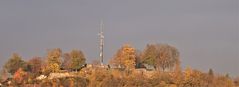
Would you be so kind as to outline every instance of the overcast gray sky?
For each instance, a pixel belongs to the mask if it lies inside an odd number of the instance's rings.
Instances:
[[[215,72],[222,74],[228,73],[234,76],[239,74],[239,8],[239,4],[238,0],[0,0],[0,59],[1,57],[0,65],[2,66],[10,57],[13,52],[18,53],[26,60],[36,56],[46,57],[46,49],[57,48],[61,48],[64,52],[68,52],[73,49],[81,49],[85,54],[88,61],[95,60],[98,58],[98,36],[100,21],[102,19],[105,25],[105,58],[107,62],[123,44],[128,43],[142,51],[147,43],[167,43],[174,46],[180,50],[183,69],[188,66],[207,72],[209,68],[213,68]]]

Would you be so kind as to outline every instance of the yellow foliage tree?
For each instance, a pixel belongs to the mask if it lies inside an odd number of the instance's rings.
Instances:
[[[225,76],[221,76],[217,77],[215,82],[217,83],[213,86],[218,87],[235,87],[235,84],[233,82],[229,77]]]
[[[203,87],[203,83],[204,85],[203,80],[203,75],[200,71],[194,70],[190,69],[192,68],[187,68],[184,73],[185,77],[184,75],[183,83],[181,85],[184,87]]]
[[[60,65],[61,63],[60,56],[61,58],[62,52],[60,48],[54,48],[56,49],[49,50],[48,53],[47,57],[48,61],[48,63],[56,63]]]
[[[136,61],[136,57],[135,48],[134,48],[129,45],[125,45],[120,49],[119,49],[114,57],[111,61],[111,64],[117,65],[124,68],[129,69],[134,69],[136,64],[135,61]]]
[[[85,65],[85,60],[86,60],[84,55],[82,51],[78,50],[72,50],[70,54],[71,58],[71,69],[76,70],[81,68],[84,63]]]
[[[51,73],[52,72],[58,72],[60,70],[60,66],[61,62],[60,58],[62,54],[62,52],[60,48],[55,48],[57,49],[53,49],[48,51],[47,60],[47,65],[43,71],[44,72],[47,74]]]

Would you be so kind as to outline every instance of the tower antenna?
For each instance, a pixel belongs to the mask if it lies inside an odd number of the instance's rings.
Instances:
[[[100,22],[100,30],[99,34],[100,44],[100,55],[99,53],[100,61],[101,65],[103,65],[103,57],[104,57],[103,53],[104,49],[103,51],[104,43],[104,35],[103,34],[104,24],[102,19]]]

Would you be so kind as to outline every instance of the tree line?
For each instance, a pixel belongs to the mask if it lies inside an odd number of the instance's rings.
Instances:
[[[177,48],[167,44],[148,44],[143,51],[140,51],[130,45],[126,44],[121,47],[114,55],[109,62],[109,68],[103,68],[97,67],[89,68],[85,67],[86,63],[86,59],[84,53],[80,50],[73,50],[68,53],[63,53],[61,49],[58,48],[47,50],[47,54],[46,57],[34,57],[27,61],[23,60],[21,56],[15,53],[8,60],[3,67],[1,71],[1,82],[4,83],[10,77],[11,84],[5,84],[11,86],[33,86],[60,87],[124,87],[187,87],[235,87],[239,85],[239,79],[233,79],[228,75],[221,75],[215,74],[211,68],[208,72],[202,72],[198,70],[190,68],[187,68],[184,70],[181,69],[180,60],[180,54]],[[36,80],[37,76],[44,75],[48,76],[52,73],[62,73],[63,71],[72,72],[77,77],[71,77],[52,79]],[[92,63],[97,66],[98,63]],[[151,67],[151,70],[146,70],[150,67]],[[141,70],[145,70],[147,71],[139,71]]]

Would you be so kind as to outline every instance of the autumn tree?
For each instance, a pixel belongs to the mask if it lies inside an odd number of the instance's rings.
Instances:
[[[118,66],[123,67],[127,69],[131,69],[135,68],[136,62],[135,64],[136,58],[135,48],[134,48],[129,45],[125,45],[120,49],[119,49],[114,57],[111,61],[111,64],[118,65]]]
[[[162,69],[164,72],[166,69],[173,70],[171,69],[175,68],[176,64],[180,64],[179,59],[179,54],[178,50],[174,47],[167,44],[148,44],[145,49],[142,56],[143,62],[144,63],[154,66],[159,70],[160,69]]]
[[[27,65],[25,61],[23,60],[22,60],[21,56],[17,55],[19,54],[14,53],[12,56],[7,62],[4,66],[4,67],[7,71],[8,72],[12,74],[13,74],[20,68],[27,69],[26,65],[27,67]]]
[[[142,63],[144,63],[148,64],[152,66],[156,66],[156,61],[158,54],[157,50],[155,45],[151,44],[148,44],[144,50],[142,56]]]
[[[69,53],[64,53],[63,56],[63,61],[62,65],[63,69],[68,70],[70,70],[71,66],[72,59]]]
[[[60,48],[55,48],[57,49],[53,49],[48,51],[47,60],[47,65],[44,70],[45,73],[48,74],[51,72],[58,72],[60,69],[61,61],[60,57],[61,59],[62,52]]]
[[[28,61],[28,63],[30,66],[30,72],[36,74],[40,73],[42,67],[43,61],[41,58],[42,57],[35,57],[31,59]]]
[[[21,68],[19,68],[14,74],[13,78],[16,82],[18,84],[22,84],[24,80],[25,78],[26,80],[27,73],[28,72],[26,72]]]
[[[56,48],[56,49],[49,50],[48,53],[47,57],[48,63],[57,63],[59,66],[61,63],[61,62],[60,58],[62,54],[62,52],[60,48]]]
[[[72,50],[70,54],[72,59],[71,66],[72,69],[75,70],[79,69],[83,66],[81,65],[84,65],[86,60],[84,55],[82,51],[78,50]]]
[[[226,75],[224,76],[220,76],[216,77],[215,82],[215,83],[214,87],[235,87],[235,85],[232,79],[228,77]]]
[[[183,83],[180,85],[183,87],[205,87],[205,83],[204,79],[205,75],[201,72],[197,70],[194,70],[190,68],[186,68],[185,73],[184,71],[184,76]]]
[[[156,62],[157,62],[156,64],[159,68],[160,66],[162,70],[165,71],[165,69],[169,68],[170,69],[174,68],[175,64],[179,61],[179,53],[177,49],[176,48],[166,44],[158,44],[157,48],[159,51],[159,55],[157,57]]]

